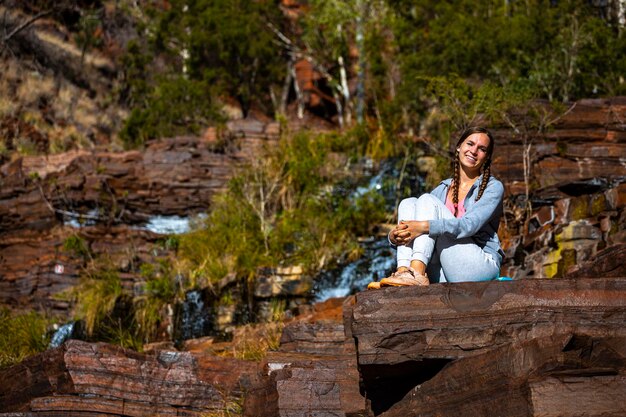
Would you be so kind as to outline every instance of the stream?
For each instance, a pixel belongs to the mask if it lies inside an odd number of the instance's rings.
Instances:
[[[343,297],[364,290],[370,281],[377,281],[391,273],[395,266],[395,251],[390,246],[386,237],[379,235],[365,236],[358,238],[363,254],[360,258],[330,270],[322,271],[314,280],[314,287],[312,291],[312,301],[321,302],[334,297]],[[380,194],[384,199],[386,212],[393,213],[400,198],[410,195],[419,195],[423,188],[423,181],[417,172],[415,164],[400,160],[386,160],[376,167],[372,164],[365,164],[366,173],[357,186],[346,187],[336,190],[348,196],[353,201],[367,193],[374,192]],[[178,318],[175,331],[176,339],[180,341],[212,334],[216,311],[214,306],[207,303],[201,290],[193,290],[186,293],[185,299],[177,305]],[[135,226],[137,229],[146,230],[165,235],[187,233],[201,222],[202,216],[193,216],[189,217],[156,215],[151,217],[144,224]],[[77,228],[94,224],[92,219],[97,218],[97,212],[93,211],[82,217],[78,214],[65,218],[64,224]],[[74,321],[60,327],[52,338],[51,347],[58,346],[65,340],[73,336]]]

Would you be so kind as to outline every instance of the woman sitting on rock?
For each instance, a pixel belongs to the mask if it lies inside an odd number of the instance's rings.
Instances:
[[[388,277],[368,285],[368,289],[379,288],[383,286],[408,286],[442,282],[485,281],[498,277],[503,254],[500,245],[497,232],[501,216],[504,188],[501,182],[491,176],[490,169],[494,147],[494,138],[486,128],[475,127],[464,130],[455,148],[453,178],[445,180],[430,193],[417,198],[412,197],[403,200],[398,206],[398,224],[389,234],[389,241],[397,247],[397,271]]]

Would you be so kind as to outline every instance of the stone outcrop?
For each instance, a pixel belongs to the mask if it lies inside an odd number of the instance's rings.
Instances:
[[[357,294],[351,318],[352,333],[355,339],[365,395],[371,400],[374,412],[387,416],[445,416],[470,415],[475,416],[622,415],[625,407],[619,399],[626,391],[626,352],[623,347],[626,336],[623,324],[626,319],[626,278],[581,280],[530,280],[502,282],[448,284],[365,292]],[[584,410],[582,414],[560,414],[564,410]]]
[[[518,231],[502,226],[499,233],[506,256],[501,272],[505,276],[510,276],[517,279],[529,277],[542,278],[565,277],[579,267],[586,263],[595,265],[597,273],[592,273],[586,276],[626,276],[624,252],[613,248],[626,242],[626,182],[607,189],[580,195],[559,198],[550,204],[538,206]],[[608,258],[604,253],[611,253],[615,258],[613,267],[601,267]],[[602,275],[607,272],[612,275]]]
[[[303,314],[285,324],[279,350],[269,353],[262,362],[243,361],[215,355],[220,349],[211,341],[186,342],[189,352],[179,352],[166,345],[143,354],[108,345],[71,341],[0,372],[0,408],[6,417],[46,416],[61,412],[71,417],[98,413],[128,416],[153,415],[206,415],[229,412],[234,415],[299,417],[314,416],[477,416],[622,416],[625,411],[623,400],[626,389],[626,278],[584,278],[567,280],[525,280],[509,282],[438,284],[427,287],[393,288],[364,292],[345,299],[333,299],[303,310]]]
[[[571,104],[571,108],[557,111],[545,105],[545,111],[552,123],[541,131],[521,128],[517,133],[508,126],[493,129],[497,139],[496,152],[493,164],[493,172],[507,184],[507,190],[511,195],[524,194],[524,147],[528,150],[529,162],[530,186],[532,190],[598,177],[612,179],[625,176],[624,156],[626,152],[626,97],[616,97],[605,99],[583,99]]]
[[[322,304],[316,304],[310,313],[302,315],[285,326],[278,352],[270,352],[262,364],[264,379],[250,394],[246,399],[244,416],[252,417],[305,417],[313,415],[322,417],[341,416],[372,416],[366,401],[360,392],[359,378],[356,359],[356,350],[348,329],[344,327],[343,311],[349,311],[354,299],[352,297],[345,299],[332,299]]]
[[[89,153],[72,153],[64,163],[56,164],[58,171],[53,171],[54,164],[47,165],[45,157],[18,160],[3,168],[2,189],[0,196],[0,228],[4,231],[28,228],[42,230],[58,224],[63,217],[79,219],[84,214],[83,220],[102,224],[131,223],[145,222],[152,215],[184,215],[204,210],[209,207],[211,196],[218,190],[223,189],[232,172],[234,162],[232,157],[211,151],[206,143],[196,138],[176,138],[157,142],[142,152],[134,151],[117,153],[99,152]]]
[[[542,129],[523,128],[521,121],[517,132],[508,126],[494,129],[497,140],[492,172],[505,183],[507,198],[505,206],[505,219],[500,229],[500,236],[507,256],[501,274],[515,278],[533,277],[538,278],[565,277],[571,268],[600,256],[600,252],[625,241],[626,208],[626,96],[606,99],[585,99],[571,104],[571,107],[556,111],[547,105],[537,104],[546,114]],[[527,213],[524,195],[528,189],[532,209]],[[524,176],[524,155],[527,155],[527,177]],[[615,274],[624,276],[617,268]]]
[[[26,230],[0,234],[0,304],[22,309],[33,307],[59,314],[68,314],[69,302],[58,295],[79,283],[79,277],[89,260],[65,246],[69,239],[79,239],[93,257],[107,259],[111,267],[118,271],[122,285],[132,293],[134,285],[139,279],[138,267],[143,263],[150,263],[157,257],[166,257],[167,251],[158,243],[162,236],[146,230],[133,229],[127,226],[113,226],[109,228],[89,226],[78,229],[67,226],[58,226],[49,230],[41,231]]]
[[[173,215],[184,217],[209,210],[214,193],[224,189],[234,170],[279,136],[278,123],[250,119],[229,122],[222,132],[210,128],[203,137],[177,137],[150,142],[144,151],[111,152],[82,150],[47,156],[25,156],[0,167],[0,304],[23,308],[29,306],[67,314],[68,303],[54,296],[78,283],[79,272],[86,262],[64,248],[64,242],[73,235],[82,238],[94,256],[103,255],[109,257],[127,285],[132,287],[136,277],[129,265],[150,261],[164,253],[155,243],[163,236],[133,226],[141,226],[157,215]]]
[[[234,359],[213,357],[198,357],[189,352],[161,351],[151,354],[141,354],[106,344],[94,344],[78,341],[69,341],[61,347],[28,359],[16,366],[0,371],[0,410],[12,416],[41,415],[64,415],[71,416],[94,415],[144,416],[148,415],[197,416],[207,415],[211,412],[240,412],[244,394],[256,379],[256,367],[254,363]]]
[[[103,151],[75,151],[51,156],[29,156],[17,159],[0,167],[0,234],[12,230],[34,229],[41,230],[50,228],[68,218],[101,224],[140,223],[155,215],[176,215],[183,216],[207,210],[214,193],[225,188],[235,168],[258,154],[260,148],[276,140],[279,134],[278,124],[249,119],[230,122],[222,133],[210,128],[203,137],[177,137],[150,142],[144,151],[109,152]]]

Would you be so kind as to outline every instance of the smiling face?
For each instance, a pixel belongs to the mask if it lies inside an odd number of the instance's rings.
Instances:
[[[472,172],[479,172],[481,167],[489,158],[490,139],[488,135],[484,133],[473,133],[464,140],[457,148],[459,161],[462,167]]]

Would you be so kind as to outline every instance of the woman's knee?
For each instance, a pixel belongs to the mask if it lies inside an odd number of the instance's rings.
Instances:
[[[403,210],[403,211],[408,210],[414,210],[418,207],[433,206],[437,204],[438,199],[430,194],[426,193],[427,194],[422,194],[419,198],[413,197],[406,198],[401,201],[398,207],[398,211]]]
[[[400,210],[413,209],[416,205],[418,201],[418,198],[414,197],[404,198],[399,204],[398,208],[399,212]]]

